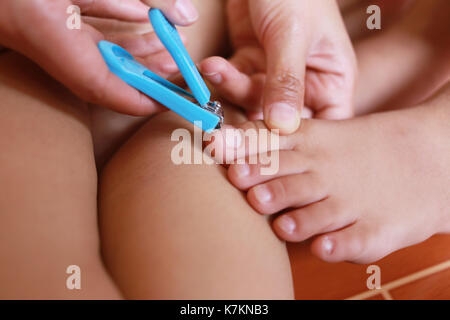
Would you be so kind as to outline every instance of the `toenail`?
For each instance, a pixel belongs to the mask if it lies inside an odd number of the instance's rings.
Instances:
[[[330,238],[326,237],[325,237],[322,242],[322,246],[326,254],[330,255],[333,251],[334,247],[334,243]]]
[[[280,228],[281,229],[286,233],[288,234],[292,234],[296,227],[296,223],[294,219],[287,215],[284,215],[277,219],[277,223]]]
[[[255,196],[259,203],[266,203],[270,201],[272,199],[272,195],[270,191],[267,186],[263,185],[257,185],[253,190]]]
[[[235,166],[235,170],[238,177],[241,178],[248,177],[250,174],[250,168],[248,164],[241,164],[243,165],[239,165]]]

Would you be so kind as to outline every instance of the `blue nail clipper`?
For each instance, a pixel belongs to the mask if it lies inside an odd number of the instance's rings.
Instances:
[[[128,52],[119,46],[107,41],[100,41],[98,46],[102,55],[110,70],[128,84],[147,95],[207,132],[220,128],[223,123],[224,117],[223,110],[219,102],[212,102],[210,92],[183,44],[176,27],[170,22],[166,18],[159,9],[150,9],[149,16],[155,32],[175,61],[192,93],[186,91],[154,73],[141,64]]]

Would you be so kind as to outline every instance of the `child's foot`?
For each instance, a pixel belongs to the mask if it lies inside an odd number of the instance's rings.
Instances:
[[[229,167],[228,176],[232,183],[241,190],[248,190],[247,197],[249,203],[260,213],[267,214],[283,213],[274,220],[273,229],[284,240],[295,242],[317,236],[312,243],[312,252],[322,259],[330,262],[347,261],[366,263],[377,260],[396,250],[420,242],[437,233],[450,232],[450,95],[447,93],[428,103],[427,106],[336,122],[304,120],[298,132],[290,136],[280,138],[279,169],[275,175],[267,176],[261,174],[261,165],[248,165],[234,164]],[[261,126],[261,122],[244,124],[241,128]],[[239,148],[246,148],[243,143]]]

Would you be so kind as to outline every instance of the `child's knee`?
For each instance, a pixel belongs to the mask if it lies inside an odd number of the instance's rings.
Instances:
[[[275,237],[266,218],[257,214],[248,206],[243,195],[227,181],[225,169],[217,164],[176,164],[171,158],[172,151],[179,141],[171,141],[172,131],[182,128],[192,133],[193,127],[167,112],[152,119],[119,151],[106,167],[102,178],[100,201],[100,224],[105,261],[124,292],[133,297],[169,298],[180,297],[197,298],[207,290],[215,298],[252,296],[287,298],[292,294],[290,270],[285,245]],[[161,284],[160,279],[165,279],[169,273],[178,280],[171,284],[176,288],[187,280],[183,278],[186,273],[196,280],[197,291],[179,291],[172,288],[160,289],[168,284]],[[230,280],[222,286],[217,281],[217,288],[211,288],[212,280],[222,276]],[[263,263],[268,256],[278,262],[267,266]],[[178,264],[183,264],[184,273],[177,272]],[[226,286],[230,283],[236,283],[232,289]],[[136,271],[134,275],[129,275],[130,268]],[[189,145],[194,149],[194,142],[190,141]],[[192,257],[203,256],[199,260]],[[236,249],[241,253],[236,255]]]
[[[165,112],[151,118],[111,159],[104,169],[101,176],[101,183],[102,195],[107,198],[114,197],[110,194],[118,189],[127,193],[138,188],[150,190],[154,189],[169,188],[175,191],[180,185],[173,180],[187,181],[206,176],[220,176],[225,180],[225,169],[214,163],[211,158],[206,159],[202,152],[202,138],[195,137],[196,133],[202,135],[201,131],[194,132],[194,126],[183,119],[170,112]],[[203,158],[200,162],[197,157]],[[176,134],[181,131],[182,135]]]

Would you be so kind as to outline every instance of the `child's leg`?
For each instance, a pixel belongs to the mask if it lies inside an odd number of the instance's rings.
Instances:
[[[97,225],[96,196],[97,183],[92,144],[86,107],[29,61],[15,53],[9,52],[0,55],[0,234],[0,298],[38,299],[119,298],[119,294],[104,268],[100,258]],[[81,269],[81,290],[67,290],[66,281],[69,276],[66,272],[69,265],[78,265]]]
[[[100,190],[100,211],[102,243],[105,261],[114,278],[127,298],[188,299],[198,299],[281,298],[286,299],[293,298],[293,291],[290,267],[286,247],[272,232],[268,221],[254,212],[246,202],[243,194],[230,185],[226,178],[225,169],[216,165],[174,165],[171,160],[171,150],[177,144],[170,141],[171,133],[176,129],[187,125],[172,113],[165,113],[154,118],[116,154],[104,170]]]
[[[376,5],[380,7],[382,19],[382,30],[388,29],[400,19],[405,12],[407,12],[416,0],[394,0],[396,1],[388,0],[338,0],[339,5],[349,34],[353,41],[363,38],[372,36],[380,31],[374,30],[369,30],[366,26],[367,20],[369,17],[367,10],[369,6]]]
[[[381,31],[373,32],[376,36],[366,38],[356,42],[355,47],[359,65],[359,80],[356,87],[355,96],[355,108],[358,115],[388,110],[415,106],[429,98],[450,79],[450,48],[448,40],[450,36],[450,2],[445,0],[438,0],[434,1],[416,1],[410,10],[390,28],[383,27]],[[396,1],[383,0],[387,5],[399,5]]]

